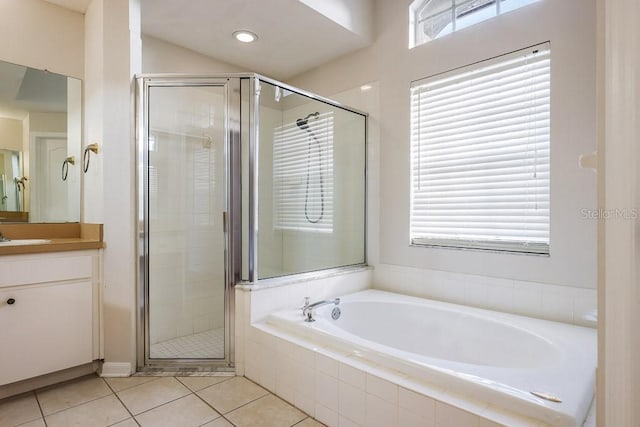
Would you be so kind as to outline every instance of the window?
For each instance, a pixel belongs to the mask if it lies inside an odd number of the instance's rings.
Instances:
[[[273,158],[274,221],[276,228],[303,231],[312,231],[329,233],[333,232],[333,138],[334,124],[333,113],[329,112],[324,114],[316,113],[311,114],[304,119],[278,127],[274,131]]]
[[[492,18],[535,2],[539,0],[414,0],[410,6],[410,38],[409,49],[458,30]]]
[[[549,253],[550,86],[550,49],[548,43],[411,83],[411,199],[410,236],[412,244],[539,253]]]

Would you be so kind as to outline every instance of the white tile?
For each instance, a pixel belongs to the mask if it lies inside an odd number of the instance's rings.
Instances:
[[[573,321],[573,288],[561,286],[549,285],[545,285],[542,291],[542,317],[551,320],[572,323]]]
[[[339,419],[339,427],[361,427],[361,425],[354,422],[342,416],[340,416]]]
[[[339,398],[338,400],[339,393],[338,380],[335,378],[321,372],[317,371],[315,377],[315,401],[334,411],[338,412],[339,404]]]
[[[347,383],[363,390],[365,389],[366,379],[365,372],[361,370],[355,368],[343,363],[340,363],[339,368],[339,377],[340,381]]]
[[[500,424],[484,418],[480,418],[479,421],[479,427],[503,427],[503,424]]]
[[[295,363],[292,357],[284,355],[280,355],[276,360],[274,368],[276,372],[276,384],[282,384],[287,386],[293,388],[295,384],[295,371],[293,368]]]
[[[247,362],[245,365],[244,372],[244,376],[250,379],[255,382],[259,382],[260,380],[259,370],[255,364]]]
[[[597,327],[597,293],[595,289],[589,289],[573,288],[573,323],[580,326]]]
[[[525,427],[540,427],[544,425],[538,420],[523,416],[518,415],[512,412],[509,412],[501,408],[489,406],[483,410],[478,412],[480,427],[499,425]]]
[[[465,304],[478,307],[486,307],[487,303],[487,288],[485,284],[476,279],[468,281],[464,285],[464,298]]]
[[[315,369],[315,352],[311,350],[301,346],[296,346],[294,352],[294,356],[296,360],[310,369]]]
[[[438,401],[436,404],[436,423],[444,427],[458,427],[462,426],[467,427],[479,427],[479,417],[475,416],[475,415],[452,406]]]
[[[393,427],[398,426],[397,410],[397,406],[381,399],[371,394],[366,394],[366,427]]]
[[[330,427],[339,427],[339,417],[338,413],[322,405],[317,403],[315,409],[315,419]]]
[[[398,425],[401,427],[431,427],[435,426],[435,419],[430,419],[424,418],[417,414],[405,408],[399,407],[398,410]]]
[[[333,358],[323,355],[319,353],[315,353],[315,363],[316,369],[320,372],[324,373],[331,376],[335,378],[339,378],[339,362]]]
[[[311,399],[311,400],[315,400],[315,371],[295,361],[292,367],[295,377],[294,389],[296,390],[296,394],[300,393],[305,395]]]
[[[398,403],[398,386],[388,381],[371,374],[367,373],[366,376],[366,392],[374,395],[386,401],[395,405]]]
[[[296,407],[304,412],[311,417],[315,417],[315,402],[313,398],[306,395],[299,390],[295,390],[294,395],[294,403]]]
[[[542,287],[539,283],[516,281],[514,282],[513,313],[529,316],[538,317],[542,314]]]
[[[294,357],[296,346],[295,344],[288,340],[282,339],[276,340],[276,349],[279,356]]]
[[[406,389],[400,386],[399,391],[399,405],[401,408],[405,408],[425,419],[435,420],[435,401],[429,397]]]
[[[487,308],[498,311],[507,312],[513,312],[513,294],[514,288],[513,281],[506,279],[490,278],[486,278],[485,284],[487,288]]]
[[[340,415],[345,417],[358,424],[364,425],[365,421],[365,409],[366,399],[364,390],[343,382],[340,382],[339,387],[339,411]]]
[[[295,405],[295,391],[293,386],[281,383],[277,379],[276,384],[276,390],[275,392],[279,397],[288,402]]]

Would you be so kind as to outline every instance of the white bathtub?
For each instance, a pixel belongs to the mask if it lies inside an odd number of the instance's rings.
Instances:
[[[323,345],[370,360],[375,363],[460,394],[468,396],[516,414],[534,418],[553,426],[582,426],[593,398],[596,361],[596,333],[594,329],[472,308],[373,290],[369,290],[341,297],[341,316],[337,321],[331,318],[332,304],[315,310],[315,323],[305,323],[299,309],[272,313],[266,321],[270,325],[314,340]],[[562,402],[555,402],[534,396],[531,391],[558,398]]]

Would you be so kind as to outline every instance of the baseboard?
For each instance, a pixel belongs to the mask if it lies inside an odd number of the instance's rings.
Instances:
[[[132,367],[131,363],[125,362],[104,362],[100,371],[100,377],[127,377],[131,376],[132,372]]]

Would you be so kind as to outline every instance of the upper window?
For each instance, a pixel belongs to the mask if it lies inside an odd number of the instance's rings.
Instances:
[[[475,24],[535,2],[540,0],[414,0],[410,6],[410,49],[458,30]]]
[[[547,43],[411,83],[411,203],[410,234],[411,244],[513,251],[545,254],[549,252],[550,80],[550,51]]]
[[[334,121],[332,112],[321,113],[315,112],[303,119],[279,127],[274,130],[273,149],[273,170],[274,216],[275,228],[302,231],[310,231],[331,233],[333,229],[333,141]]]

